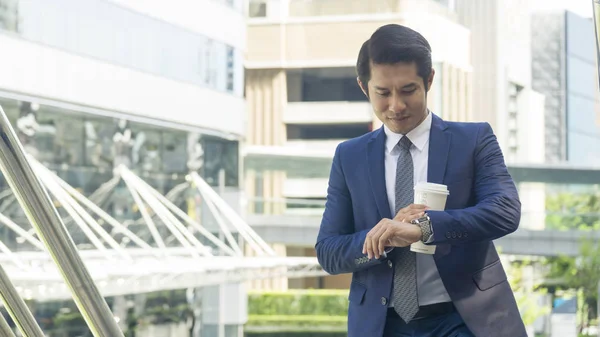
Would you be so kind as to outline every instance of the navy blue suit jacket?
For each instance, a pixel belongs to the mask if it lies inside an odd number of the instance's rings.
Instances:
[[[456,308],[472,332],[479,337],[519,337],[527,335],[512,291],[492,240],[499,238],[516,230],[520,220],[521,205],[515,185],[506,168],[501,150],[490,126],[486,123],[466,123],[446,122],[433,114],[429,145],[428,182],[446,184],[450,192],[445,211],[428,211],[434,230],[433,244],[438,245],[434,258],[442,280]],[[336,149],[329,180],[327,201],[316,245],[317,257],[324,270],[331,274],[353,273],[349,296],[348,337],[382,337],[392,287],[393,270],[384,258],[368,260],[362,253],[363,242],[369,230],[383,218],[393,218],[387,198],[384,169],[385,131],[381,128],[366,135],[343,142]]]

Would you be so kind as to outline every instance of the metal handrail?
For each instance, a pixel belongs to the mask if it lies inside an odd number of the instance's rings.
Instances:
[[[12,330],[8,323],[2,314],[1,316],[0,314],[0,332],[2,336],[9,337],[15,337],[15,335]]]
[[[28,218],[62,275],[73,296],[74,300],[93,335],[97,337],[122,337],[123,333],[119,328],[105,300],[101,295],[92,278],[87,270],[52,201],[27,160],[26,155],[4,111],[0,105],[0,169]]]
[[[35,319],[33,315],[24,301],[19,295],[3,268],[0,265],[0,296],[9,314],[23,335],[29,337],[44,337],[44,334]],[[3,332],[2,336],[5,336],[5,331],[8,326],[8,330],[12,333],[6,322],[0,325],[0,332]],[[6,334],[6,336],[11,336],[11,335]]]
[[[600,0],[592,0],[593,12],[593,20],[595,28],[596,43],[597,55],[597,62],[599,78],[600,81]]]

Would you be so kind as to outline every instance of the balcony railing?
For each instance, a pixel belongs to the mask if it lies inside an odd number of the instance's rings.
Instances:
[[[332,123],[336,124],[349,123],[365,123],[372,122],[373,118],[372,108],[368,102],[354,102],[342,101],[334,102],[291,102],[287,104],[284,114],[284,123],[289,124],[327,124]]]
[[[259,215],[278,215],[301,216],[305,216],[318,217],[322,216],[325,206],[325,200],[290,198],[250,198],[245,201],[249,210],[248,214]]]
[[[446,17],[454,17],[454,0],[379,0],[375,1],[355,0],[251,0],[249,17],[256,18],[281,19],[285,17],[311,17],[334,16],[355,15],[386,14],[399,13],[409,11],[417,11],[442,15]]]

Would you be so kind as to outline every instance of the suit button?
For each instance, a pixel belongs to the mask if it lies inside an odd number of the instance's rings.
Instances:
[[[387,299],[384,297],[382,297],[381,300],[382,305],[387,305]]]
[[[389,261],[388,259],[388,265],[390,269],[391,267],[392,269],[393,265],[392,261]]]
[[[451,232],[447,232],[446,234],[446,238],[450,239],[451,237]]]

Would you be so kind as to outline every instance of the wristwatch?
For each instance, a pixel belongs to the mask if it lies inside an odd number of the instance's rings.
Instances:
[[[429,216],[426,214],[422,217],[412,221],[411,223],[417,225],[421,228],[422,234],[421,241],[424,243],[428,243],[432,241],[433,239],[433,230]]]

